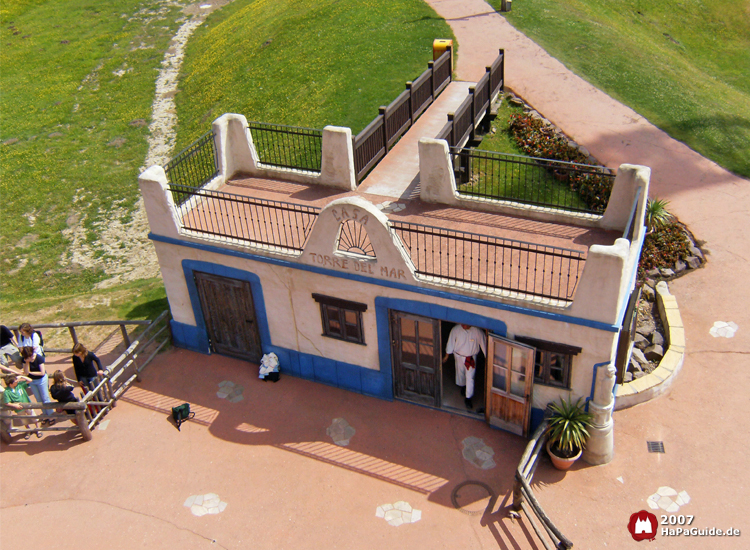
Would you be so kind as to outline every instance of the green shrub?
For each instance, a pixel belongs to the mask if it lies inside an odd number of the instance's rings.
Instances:
[[[638,269],[638,277],[642,282],[645,278],[645,273],[654,268],[672,268],[677,260],[687,258],[690,254],[688,240],[681,227],[675,223],[669,223],[657,229],[653,233],[647,234],[645,238]]]
[[[511,114],[509,127],[517,146],[527,155],[531,157],[555,160],[580,164],[590,164],[587,157],[580,152],[577,147],[571,146],[567,139],[555,133],[553,129],[541,120],[525,114]],[[592,174],[570,172],[567,177],[571,190],[575,191],[587,205],[592,210],[603,212],[607,205],[612,187],[612,181],[609,177]]]

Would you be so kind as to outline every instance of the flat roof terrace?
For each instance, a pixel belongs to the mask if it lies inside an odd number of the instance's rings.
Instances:
[[[481,292],[501,292],[514,297],[551,300],[562,305],[571,301],[585,265],[588,249],[592,244],[611,245],[622,236],[620,232],[538,220],[498,213],[491,213],[425,202],[415,197],[394,202],[392,197],[338,189],[317,185],[237,175],[216,190],[194,189],[172,187],[184,230],[190,235],[220,243],[257,247],[262,251],[291,253],[302,251],[321,210],[333,201],[348,197],[360,197],[371,203],[387,216],[391,230],[397,234],[409,255],[418,279],[426,282],[451,285]],[[354,250],[366,255],[369,241],[366,232],[351,227],[349,238],[339,235],[338,251]],[[340,243],[345,240],[355,248],[349,249]]]

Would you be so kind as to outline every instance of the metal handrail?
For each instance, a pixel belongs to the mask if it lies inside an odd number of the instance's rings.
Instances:
[[[293,251],[302,251],[320,211],[317,207],[264,199],[253,198],[236,194],[203,189],[196,189],[180,186],[170,186],[169,190],[178,196],[187,195],[197,200],[190,201],[191,207],[180,209],[180,220],[183,229],[205,235],[230,238],[257,245],[266,245]]]
[[[561,550],[573,549],[573,543],[566,537],[562,533],[546,514],[533,492],[530,484],[540,458],[540,454],[545,445],[548,438],[547,430],[550,419],[550,413],[549,408],[545,413],[544,419],[537,428],[529,441],[516,469],[514,478],[513,499],[512,508],[516,511],[523,511],[530,522],[534,530],[546,548],[555,548]],[[553,542],[554,547],[550,547],[545,535]],[[541,522],[543,530],[539,528],[537,521]]]
[[[215,141],[215,135],[214,131],[209,131],[185,148],[168,162],[164,167],[165,174],[169,183],[199,187],[203,186],[219,174],[218,156]]]
[[[390,220],[390,227],[400,239],[409,254],[417,275],[519,293],[525,295],[567,301],[572,300],[586,258],[583,252],[575,250],[537,244],[395,220]]]
[[[579,191],[573,189],[569,183],[570,179],[602,178],[604,187],[611,192],[615,177],[608,168],[578,163],[473,149],[451,147],[451,153],[458,194],[466,196],[476,196],[498,200],[507,200],[537,206],[553,208],[589,214],[601,215],[604,211],[609,198],[608,193],[603,207],[591,207]]]
[[[322,130],[318,129],[257,122],[249,122],[248,126],[260,164],[271,167],[293,169],[316,173],[321,172],[322,158]]]

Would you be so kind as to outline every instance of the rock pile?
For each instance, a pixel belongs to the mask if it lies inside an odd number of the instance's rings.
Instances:
[[[657,367],[663,356],[667,347],[664,329],[655,302],[647,300],[643,295],[638,305],[638,316],[634,346],[628,368],[622,380],[626,383],[642,377],[651,372]]]

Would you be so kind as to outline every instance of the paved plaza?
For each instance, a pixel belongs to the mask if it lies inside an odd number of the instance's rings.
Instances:
[[[53,545],[66,548],[382,549],[386,548],[539,549],[528,525],[508,517],[514,471],[526,441],[472,419],[401,402],[388,402],[284,375],[276,385],[258,380],[257,365],[217,355],[207,356],[176,349],[157,357],[97,431],[90,443],[64,433],[2,447],[0,547]],[[608,167],[640,163],[652,168],[651,195],[670,201],[670,209],[705,245],[707,265],[669,284],[679,303],[687,340],[685,363],[668,394],[648,403],[615,413],[615,460],[593,468],[579,461],[568,473],[557,472],[544,457],[535,475],[533,489],[548,514],[577,548],[639,548],[626,529],[630,515],[641,510],[690,515],[696,528],[740,528],[739,538],[657,537],[648,549],[737,549],[750,547],[747,458],[750,445],[743,435],[750,407],[746,392],[750,346],[750,244],[750,182],[723,170],[568,71],[479,0],[427,0],[452,27],[460,45],[457,68],[458,78],[475,82],[502,47],[506,52],[506,88],[515,92]],[[178,430],[169,420],[170,407],[190,401],[197,416]],[[665,453],[649,453],[646,441],[663,441]]]

